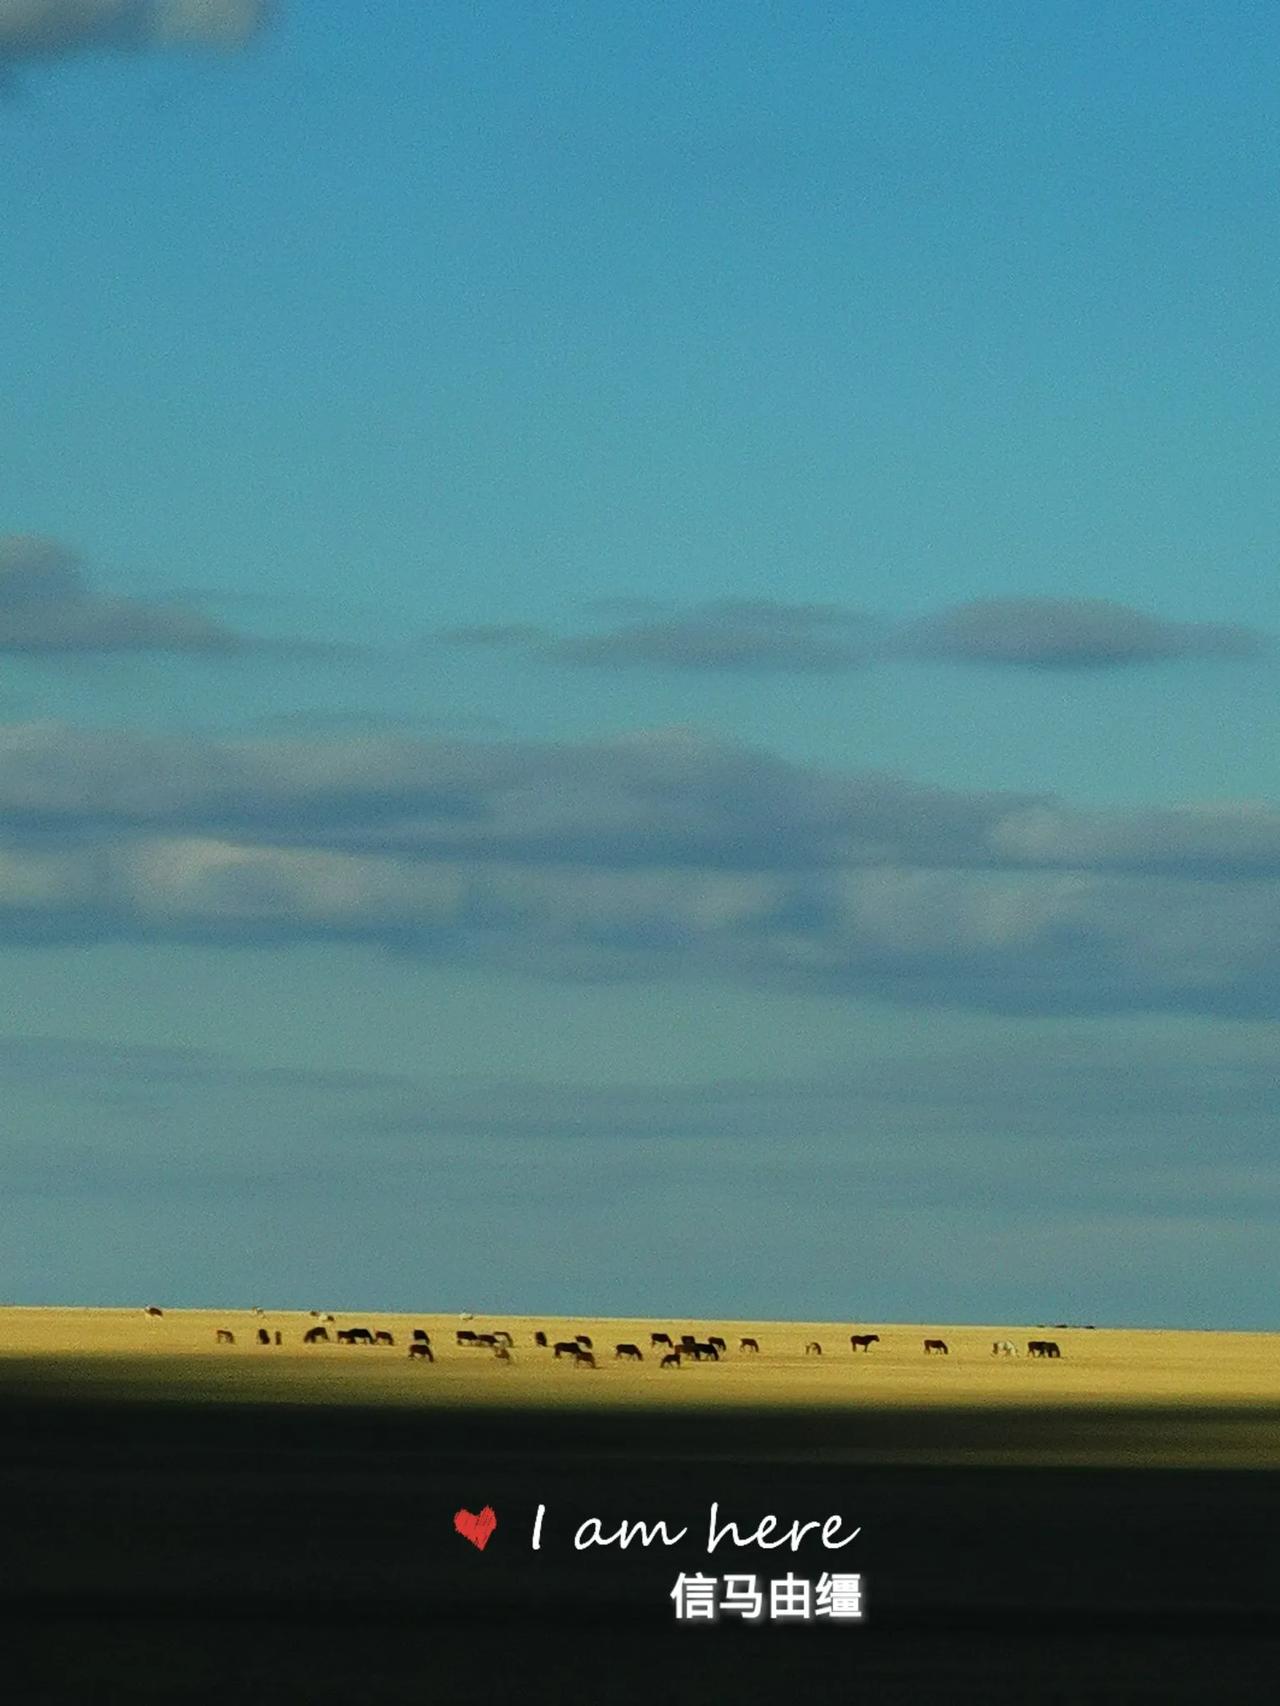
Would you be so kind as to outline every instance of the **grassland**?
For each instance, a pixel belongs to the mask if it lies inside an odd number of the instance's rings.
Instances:
[[[160,1401],[521,1410],[540,1413],[614,1411],[654,1415],[797,1411],[829,1417],[828,1441],[877,1461],[1129,1463],[1247,1467],[1280,1466],[1280,1336],[1254,1333],[1062,1328],[1017,1324],[634,1320],[383,1314],[338,1314],[328,1332],[357,1324],[392,1333],[394,1346],[302,1345],[303,1333],[317,1321],[301,1311],[170,1310],[150,1320],[141,1309],[0,1308],[0,1380],[67,1396],[144,1398]],[[731,1348],[723,1360],[662,1369],[648,1342],[653,1330],[723,1337]],[[584,1369],[533,1345],[539,1328],[554,1342],[585,1332],[594,1342],[597,1368]],[[480,1333],[507,1327],[516,1341],[510,1364],[455,1342],[460,1324]],[[406,1349],[414,1327],[430,1333],[436,1361],[410,1362]],[[1028,1358],[1027,1340],[1046,1336],[1061,1345],[1061,1359]],[[881,1341],[864,1354],[849,1349],[850,1332],[878,1332]],[[614,1360],[618,1343],[639,1344],[644,1362]],[[1016,1359],[992,1355],[993,1342],[1008,1339],[1020,1349]],[[925,1337],[947,1341],[947,1357],[924,1355]],[[760,1342],[759,1356],[737,1349],[744,1336]],[[220,1327],[235,1334],[235,1345],[215,1343]],[[821,1357],[804,1353],[815,1339],[824,1346]],[[259,1328],[272,1335],[268,1347],[256,1343]]]
[[[511,1329],[514,1363],[456,1346],[457,1316],[338,1314],[336,1323],[391,1331],[394,1347],[301,1346],[309,1314],[237,1311],[0,1309],[0,1489],[11,1566],[0,1594],[12,1671],[24,1646],[43,1701],[335,1706],[488,1706],[544,1700],[766,1702],[793,1698],[984,1706],[1164,1706],[1273,1700],[1280,1653],[1273,1610],[1280,1593],[1280,1477],[1258,1471],[1280,1467],[1280,1341],[1267,1335],[1037,1328],[1034,1324],[925,1324],[474,1318],[471,1330]],[[707,1562],[696,1537],[677,1550],[577,1552],[570,1538],[584,1519],[663,1518],[703,1535],[711,1499],[748,1524],[771,1511],[787,1522],[840,1512],[861,1530],[855,1550],[872,1610],[858,1629],[676,1628],[668,1598],[675,1571]],[[662,1371],[648,1352],[651,1329],[724,1336],[727,1359]],[[481,1556],[453,1532],[453,1511],[489,1503],[501,1514],[494,1542]],[[589,1333],[601,1366],[582,1370],[532,1346],[535,1329],[557,1338]],[[752,1550],[715,1556],[721,1570],[770,1571],[777,1560]],[[429,1331],[439,1360],[421,1367],[406,1355],[412,1328]],[[1028,1361],[1028,1337],[1057,1339],[1061,1360]],[[613,1362],[617,1342],[641,1344],[644,1363]],[[548,1508],[544,1548],[529,1545],[535,1510]],[[853,1329],[882,1337],[867,1355],[849,1350]],[[923,1338],[945,1338],[951,1355],[925,1358]],[[1008,1337],[1024,1355],[993,1358],[992,1341]],[[742,1336],[760,1340],[759,1358],[737,1351]]]

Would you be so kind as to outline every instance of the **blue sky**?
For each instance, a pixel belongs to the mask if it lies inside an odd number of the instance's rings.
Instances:
[[[1259,1267],[1280,1211],[1274,1157],[1280,883],[1276,715],[1276,13],[1267,5],[551,6],[189,0],[0,0],[3,393],[0,415],[0,910],[5,1251],[11,1300],[313,1305],[1274,1325]]]

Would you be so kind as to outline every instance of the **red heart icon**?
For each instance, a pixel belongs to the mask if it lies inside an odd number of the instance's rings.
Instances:
[[[484,1550],[497,1525],[497,1517],[492,1507],[486,1505],[478,1516],[465,1509],[456,1512],[453,1519],[455,1530],[480,1550]]]

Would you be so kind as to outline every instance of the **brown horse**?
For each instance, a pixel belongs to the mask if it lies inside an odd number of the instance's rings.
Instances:
[[[871,1344],[880,1342],[879,1335],[873,1333],[869,1334],[857,1334],[850,1336],[851,1349],[855,1352],[861,1349],[864,1353],[868,1352]]]
[[[924,1344],[924,1354],[936,1354],[949,1355],[947,1343],[940,1339],[925,1339]]]

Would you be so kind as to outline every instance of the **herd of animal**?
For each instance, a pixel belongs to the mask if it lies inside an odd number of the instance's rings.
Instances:
[[[703,1341],[690,1332],[674,1337],[670,1332],[654,1330],[649,1335],[649,1355],[657,1355],[660,1369],[679,1368],[684,1362],[719,1361],[729,1354],[726,1339],[713,1334]],[[323,1316],[313,1310],[317,1324],[304,1332],[301,1343],[308,1346],[329,1343],[394,1347],[396,1342],[390,1330],[359,1327],[337,1329],[332,1314]],[[554,1361],[567,1358],[577,1367],[597,1368],[595,1347],[590,1335],[578,1334],[571,1339],[549,1342],[547,1332],[538,1329],[533,1335],[534,1350],[550,1350]],[[456,1347],[489,1351],[499,1362],[512,1363],[515,1338],[506,1328],[485,1332],[464,1328],[456,1330]],[[407,1352],[412,1361],[435,1362],[429,1334],[422,1328],[413,1329]],[[1062,1351],[1056,1340],[1028,1340],[1027,1353],[1030,1358],[1059,1359]],[[644,1362],[646,1353],[634,1342],[615,1343],[613,1361]],[[849,1338],[851,1353],[866,1353],[881,1341],[878,1333],[854,1333]],[[925,1356],[950,1355],[946,1340],[926,1337],[922,1343]],[[284,1345],[281,1331],[256,1328],[256,1341],[260,1346]],[[991,1354],[997,1357],[1018,1357],[1018,1347],[1009,1339],[994,1341]],[[741,1337],[738,1346],[739,1355],[760,1355],[761,1346],[755,1337]],[[233,1345],[237,1342],[231,1328],[216,1328],[216,1343]],[[804,1345],[804,1355],[823,1355],[822,1343],[813,1339]],[[149,1305],[143,1313],[152,1320],[163,1317],[163,1309]],[[264,1312],[255,1306],[253,1314],[261,1317]],[[334,1325],[332,1338],[327,1328]]]

